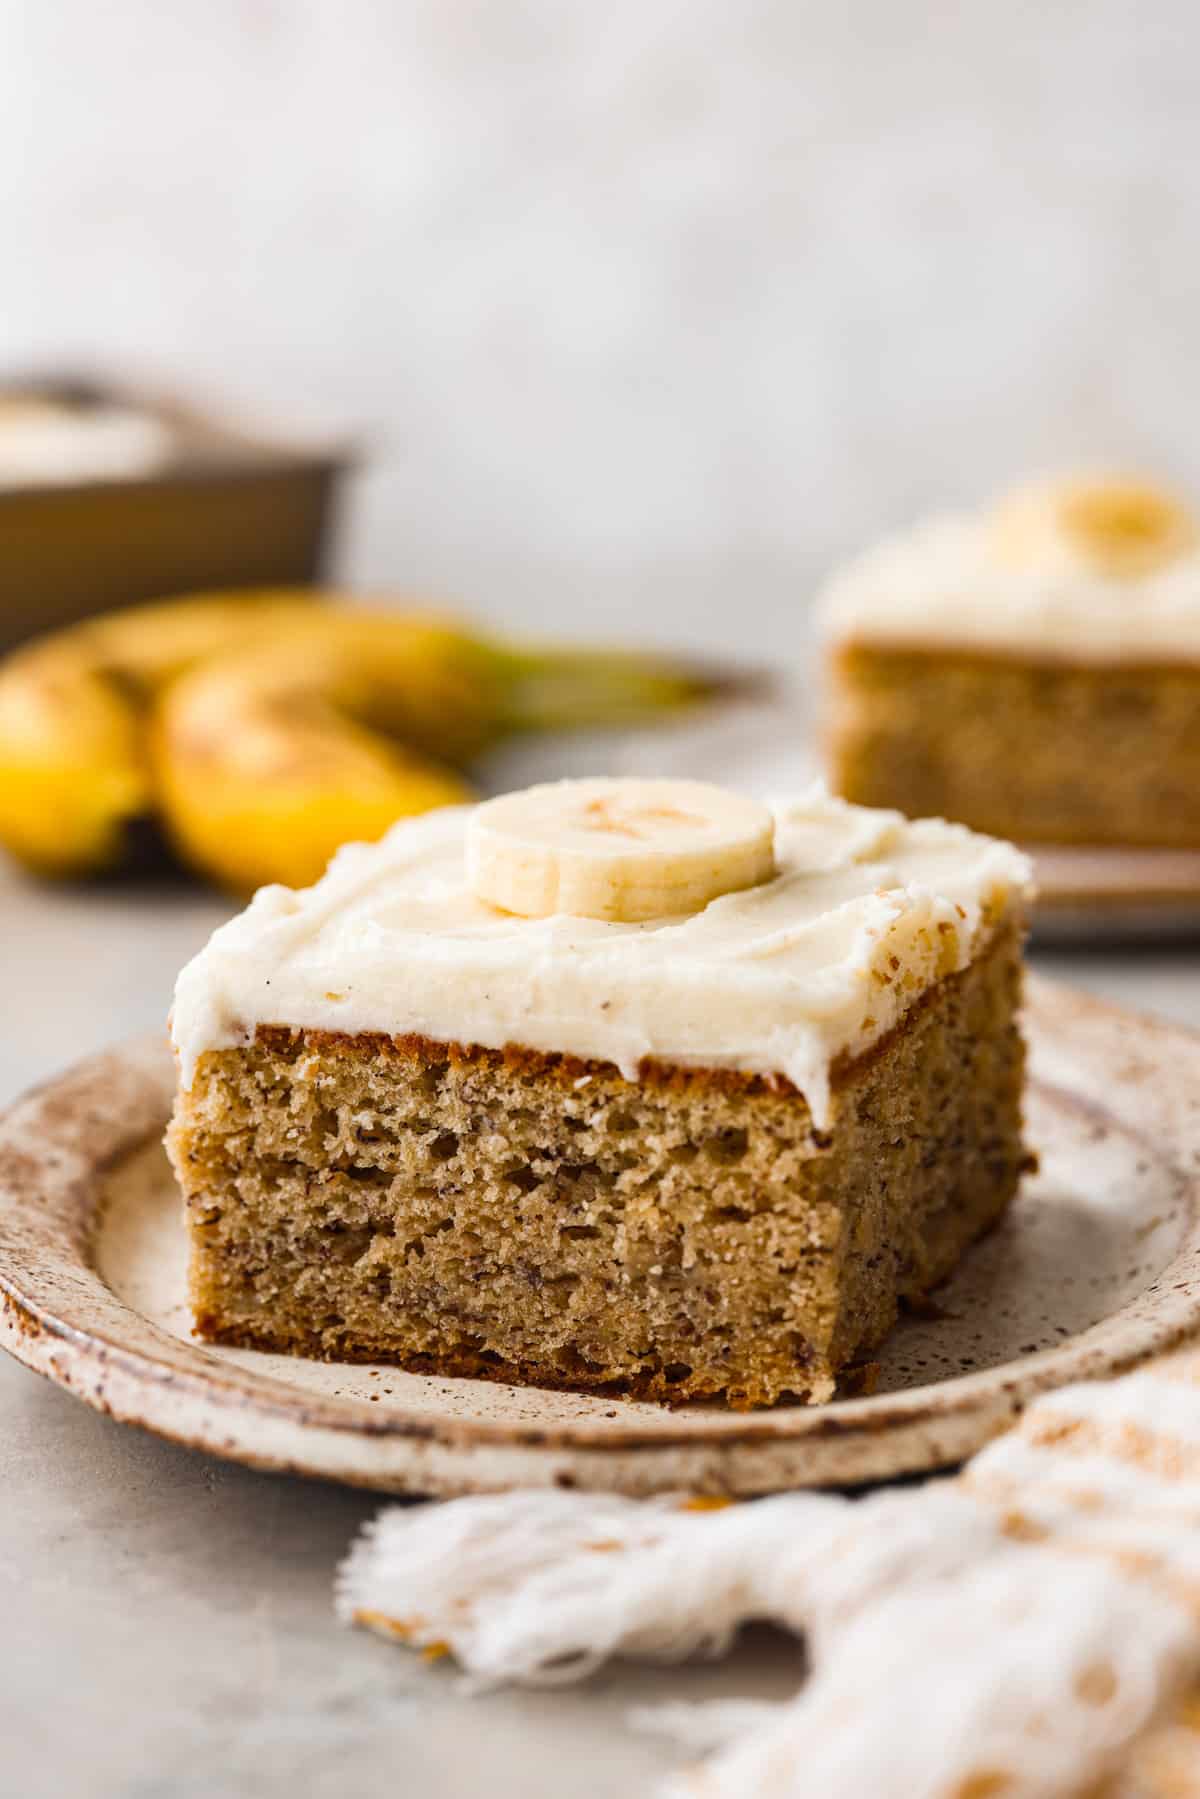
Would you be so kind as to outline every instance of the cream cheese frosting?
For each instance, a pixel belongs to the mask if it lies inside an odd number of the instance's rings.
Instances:
[[[756,887],[719,897],[691,915],[631,924],[560,915],[529,920],[498,911],[475,897],[464,869],[469,807],[448,808],[396,825],[378,844],[346,846],[309,890],[266,887],[181,971],[171,1025],[185,1086],[205,1051],[249,1043],[260,1024],[355,1033],[410,1034],[495,1048],[513,1045],[613,1063],[632,1081],[645,1060],[785,1076],[805,1095],[818,1124],[829,1121],[831,1067],[842,1054],[857,1055],[883,1036],[936,979],[966,965],[996,916],[1022,904],[1030,889],[1030,864],[1014,847],[938,820],[907,821],[899,813],[854,807],[815,789],[775,808],[776,875]]]
[[[919,648],[949,647],[992,653],[1103,664],[1200,661],[1200,551],[1190,549],[1166,565],[1135,577],[1113,575],[1051,554],[1041,566],[1013,567],[999,554],[993,517],[983,512],[937,517],[868,551],[835,576],[818,599],[818,614],[825,641]]]

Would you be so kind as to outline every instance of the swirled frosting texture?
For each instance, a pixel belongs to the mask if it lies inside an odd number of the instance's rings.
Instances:
[[[464,838],[471,807],[449,808],[395,826],[380,843],[343,848],[319,883],[303,892],[267,887],[180,973],[172,1031],[187,1085],[204,1051],[250,1042],[258,1025],[425,1037],[498,1048],[511,1044],[613,1063],[631,1080],[646,1060],[786,1076],[805,1095],[819,1124],[828,1118],[831,1064],[843,1053],[858,1054],[887,1032],[936,979],[965,965],[998,918],[1024,902],[1030,865],[1012,846],[940,821],[908,822],[898,813],[853,807],[816,790],[775,808],[777,876],[758,887],[719,898],[692,915],[630,925],[562,916],[527,921],[496,911],[473,896],[464,871]]]
[[[913,648],[958,648],[966,651],[1101,664],[1200,661],[1200,552],[1190,550],[1164,566],[1135,577],[1113,575],[1050,553],[1040,565],[1012,566],[1000,551],[992,516],[983,513],[939,517],[884,542],[846,566],[824,589],[817,607],[826,641]]]

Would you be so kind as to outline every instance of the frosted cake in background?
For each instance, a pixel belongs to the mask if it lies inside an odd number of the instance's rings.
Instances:
[[[1129,480],[1079,478],[1025,489],[990,510],[935,519],[857,559],[830,583],[820,603],[826,674],[826,761],[832,788],[852,801],[956,818],[978,829],[1034,843],[1200,846],[1200,543],[1195,520],[1183,505],[1155,487]]]

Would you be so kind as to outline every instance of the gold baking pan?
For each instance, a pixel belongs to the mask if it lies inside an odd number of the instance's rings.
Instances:
[[[339,484],[353,462],[345,448],[310,448],[268,440],[214,421],[177,401],[63,376],[0,380],[0,429],[6,406],[47,405],[82,421],[109,407],[147,419],[165,435],[167,452],[144,468],[26,480],[0,470],[0,648],[107,608],[192,590],[314,582],[328,562]]]

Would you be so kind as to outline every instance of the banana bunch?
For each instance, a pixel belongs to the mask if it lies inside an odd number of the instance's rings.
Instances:
[[[369,611],[313,602],[335,596],[288,590],[191,598],[124,610],[24,646],[0,665],[0,842],[29,869],[51,877],[83,877],[120,868],[145,819],[156,819],[184,859],[239,895],[271,881],[302,887],[317,879],[333,851],[346,840],[376,838],[395,820],[470,796],[462,770],[482,751],[515,732],[629,722],[673,711],[716,689],[718,683],[673,661],[644,655],[516,645],[482,637],[451,616],[419,611]]]

